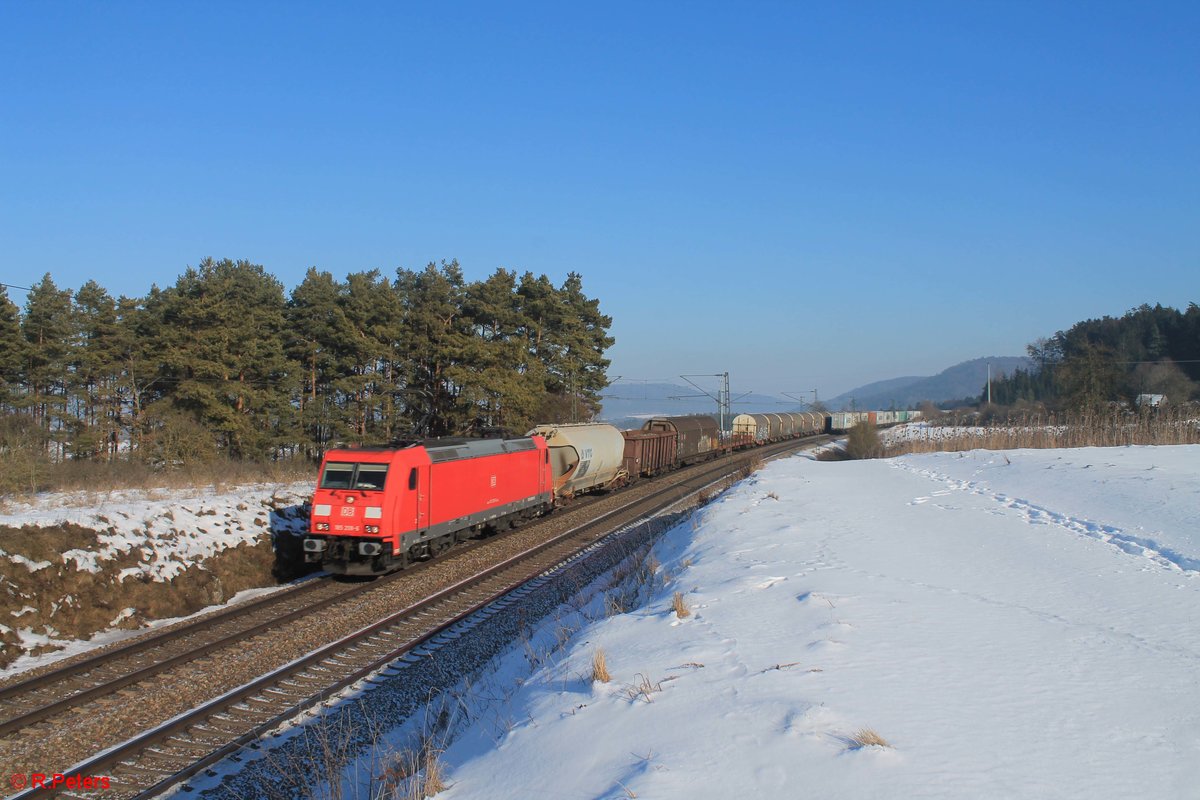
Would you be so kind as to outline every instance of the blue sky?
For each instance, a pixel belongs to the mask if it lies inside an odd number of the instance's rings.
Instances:
[[[1025,343],[1089,317],[1117,315],[1144,302],[1184,307],[1200,298],[1200,9],[1195,3],[522,3],[401,4],[64,3],[0,4],[0,282],[28,286],[48,271],[59,286],[75,288],[92,277],[115,294],[141,295],[209,255],[260,262],[290,290],[313,265],[338,275],[377,267],[386,273],[456,257],[473,280],[502,267],[563,278],[574,269],[614,321],[611,375],[644,380],[729,370],[735,392],[817,389],[826,398],[871,380],[937,371],[970,357],[1022,354]]]

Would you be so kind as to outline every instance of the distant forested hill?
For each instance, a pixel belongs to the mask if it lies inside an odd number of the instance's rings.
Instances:
[[[988,365],[990,364],[994,381],[1019,369],[1029,370],[1033,364],[1031,359],[1024,357],[986,357],[960,363],[934,376],[899,378],[868,384],[823,402],[832,410],[854,407],[860,409],[880,409],[913,407],[926,400],[936,403],[970,397],[978,397],[987,380]]]

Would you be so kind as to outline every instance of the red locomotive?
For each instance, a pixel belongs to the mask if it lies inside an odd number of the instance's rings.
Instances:
[[[325,453],[312,505],[310,532],[303,542],[306,561],[322,563],[327,572],[375,576],[440,553],[458,541],[480,534],[486,528],[513,527],[550,509],[553,499],[553,478],[545,439],[537,435],[525,438],[449,441],[398,448],[337,449]]]

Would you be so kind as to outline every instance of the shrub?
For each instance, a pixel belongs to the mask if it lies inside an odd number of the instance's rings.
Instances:
[[[877,428],[873,425],[867,422],[860,421],[851,428],[848,434],[846,453],[851,459],[860,459],[877,458],[882,455],[882,446]]]

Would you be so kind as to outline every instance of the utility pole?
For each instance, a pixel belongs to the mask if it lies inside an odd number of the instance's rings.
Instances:
[[[730,414],[730,407],[731,403],[730,392],[729,373],[727,372],[709,375],[680,375],[679,377],[703,393],[703,395],[714,399],[717,403],[719,423],[719,428],[722,432],[726,430],[726,421]],[[690,379],[694,377],[715,377],[724,379],[722,385],[717,391],[716,396]]]
[[[987,403],[990,405],[992,401],[991,388],[991,377],[990,362],[988,362],[987,367]]]
[[[722,434],[729,426],[726,425],[727,417],[731,426],[731,404],[729,374],[727,371],[723,373],[723,392],[724,402],[719,409],[720,417],[719,421],[720,423],[719,430]]]

